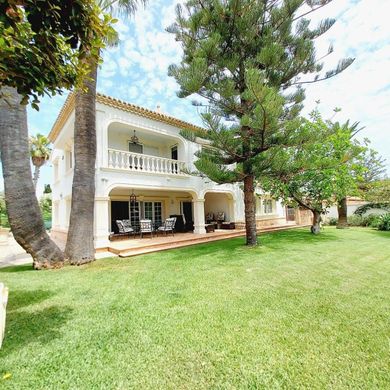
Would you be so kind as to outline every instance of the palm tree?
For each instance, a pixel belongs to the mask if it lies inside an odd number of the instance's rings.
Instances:
[[[32,162],[35,168],[33,178],[34,187],[36,188],[38,180],[41,167],[48,161],[50,157],[51,149],[49,146],[50,142],[47,137],[39,133],[35,136],[31,136],[29,141],[30,147],[30,153]]]
[[[90,69],[89,77],[84,80],[82,88],[76,89],[75,96],[74,153],[75,159],[72,193],[71,210],[67,241],[65,249],[65,257],[75,266],[93,261],[95,256],[94,241],[94,217],[95,183],[96,139],[96,92],[98,63],[95,57],[87,56],[84,58]],[[147,0],[95,0],[103,12],[120,13],[127,16],[134,13],[139,3],[145,3]],[[110,36],[108,44],[116,44],[117,37]]]
[[[15,239],[33,258],[33,265],[35,269],[62,267],[64,258],[63,254],[56,244],[51,240],[46,231],[37,199],[35,193],[31,170],[26,168],[30,165],[29,145],[27,125],[27,114],[26,105],[20,104],[21,97],[15,88],[5,86],[1,88],[2,96],[0,100],[0,148],[3,171],[5,200],[9,222]]]

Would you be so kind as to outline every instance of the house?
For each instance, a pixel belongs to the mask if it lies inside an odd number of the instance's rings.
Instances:
[[[243,193],[239,185],[219,185],[205,178],[189,175],[185,173],[194,169],[194,154],[201,146],[185,139],[180,134],[181,128],[196,129],[194,125],[164,114],[159,111],[153,111],[97,93],[96,104],[97,151],[96,169],[95,230],[95,248],[107,248],[110,233],[116,231],[117,227],[115,221],[119,219],[130,219],[133,225],[137,225],[141,218],[151,219],[158,224],[171,215],[179,216],[177,229],[191,230],[196,234],[205,233],[206,215],[221,213],[225,221],[234,221],[237,227],[244,227],[244,210]],[[75,97],[70,93],[49,135],[53,148],[51,160],[54,172],[52,188],[53,211],[52,238],[65,241],[69,222],[74,160],[73,146]],[[257,199],[257,214],[258,226],[284,224],[286,220],[286,210],[280,203],[263,194],[259,189]]]

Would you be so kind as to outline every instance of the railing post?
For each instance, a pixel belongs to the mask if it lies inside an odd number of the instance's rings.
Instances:
[[[129,170],[134,171],[138,170],[138,171],[142,170],[146,172],[176,175],[182,175],[183,171],[186,167],[186,162],[165,158],[149,155],[144,155],[135,153],[109,149],[108,154],[107,164],[109,168]]]
[[[133,170],[135,169],[135,159],[133,154],[131,154],[130,157],[131,161],[130,165],[130,169]]]

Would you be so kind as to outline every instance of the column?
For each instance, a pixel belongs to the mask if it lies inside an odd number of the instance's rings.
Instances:
[[[109,240],[108,238],[110,233],[109,214],[109,205],[110,197],[95,197],[95,222],[94,231],[95,247],[96,249],[103,248],[107,248],[109,245]]]
[[[196,199],[198,200],[193,200],[194,222],[194,233],[197,234],[202,234],[206,233],[205,226],[205,216],[204,205],[205,199]]]

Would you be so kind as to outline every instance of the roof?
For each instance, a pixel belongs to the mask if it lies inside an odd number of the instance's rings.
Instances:
[[[196,131],[202,130],[202,128],[185,121],[179,119],[162,113],[144,108],[118,99],[99,93],[96,94],[96,102],[127,112],[174,126],[183,129],[188,129]],[[61,130],[69,118],[75,107],[75,95],[72,91],[68,96],[48,136],[49,140],[53,142],[56,140]]]

